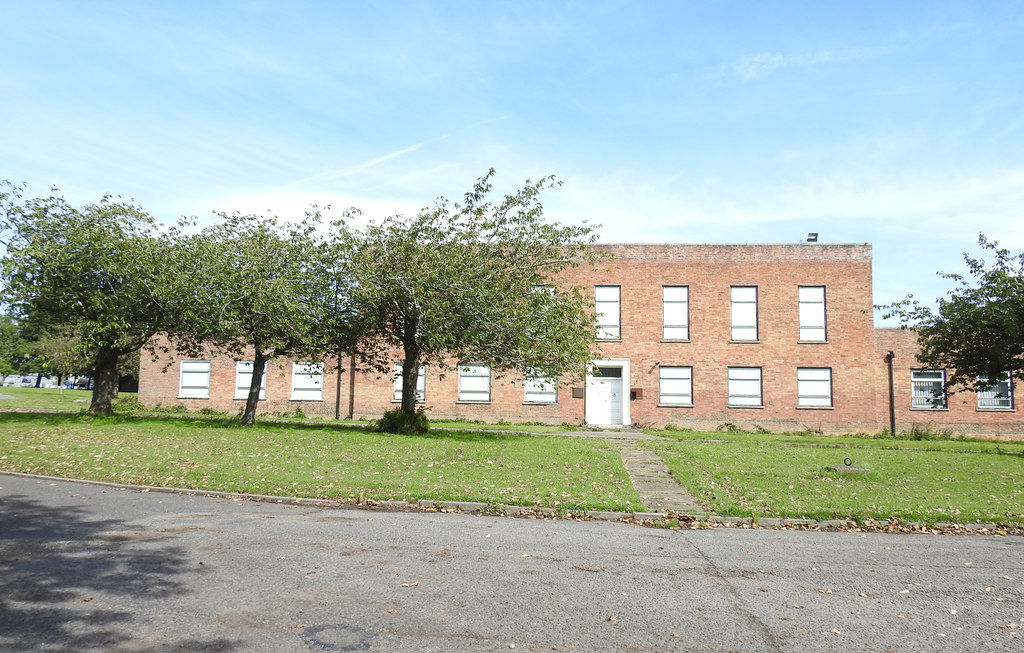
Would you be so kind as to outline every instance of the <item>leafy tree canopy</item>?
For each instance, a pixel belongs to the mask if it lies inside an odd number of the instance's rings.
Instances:
[[[0,184],[0,230],[7,253],[3,260],[4,299],[16,319],[26,318],[39,328],[56,332],[69,329],[79,340],[78,347],[89,355],[94,384],[90,413],[109,413],[112,399],[117,395],[118,358],[139,350],[157,331],[166,330],[176,313],[166,291],[176,275],[171,235],[159,233],[152,218],[135,204],[106,196],[97,203],[75,209],[56,193],[48,197],[22,201],[21,188],[6,182]]]
[[[348,297],[338,284],[344,277],[336,273],[337,264],[320,234],[320,214],[313,210],[299,223],[280,222],[276,218],[234,214],[219,214],[217,222],[191,238],[188,248],[194,267],[190,298],[183,302],[186,326],[171,335],[179,349],[197,354],[208,347],[253,362],[252,380],[241,422],[245,424],[254,424],[261,382],[267,362],[281,356],[314,361],[320,360],[325,353],[337,353],[346,347],[347,312],[344,305]]]
[[[479,179],[460,204],[443,198],[411,219],[395,216],[360,231],[337,231],[337,258],[345,262],[344,272],[353,284],[351,291],[364,335],[358,349],[362,366],[390,375],[398,349],[403,360],[402,410],[410,417],[415,414],[415,387],[419,364],[430,364],[447,370],[460,363],[486,364],[498,372],[514,369],[549,379],[582,376],[593,355],[594,327],[589,296],[561,280],[558,273],[569,267],[595,263],[602,257],[590,247],[596,238],[592,225],[570,226],[544,222],[540,194],[557,183],[550,177],[527,183],[520,190],[496,202],[489,200],[494,170]]]
[[[916,329],[921,350],[918,358],[924,365],[949,370],[948,385],[972,389],[985,388],[985,379],[1001,379],[1009,372],[1019,379],[1024,379],[1024,254],[1013,254],[981,234],[978,242],[989,261],[964,254],[968,275],[938,272],[940,276],[957,284],[934,308],[922,304],[911,296],[898,303],[879,307],[888,311],[886,317],[897,316],[904,326]]]

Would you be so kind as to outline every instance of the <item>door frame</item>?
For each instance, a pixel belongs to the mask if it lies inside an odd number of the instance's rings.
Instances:
[[[620,394],[622,420],[621,425],[631,425],[630,402],[630,359],[626,358],[593,359],[590,364],[591,368],[601,367],[622,368],[622,390]],[[586,389],[584,401],[584,419],[586,419],[586,402],[589,401],[589,396],[596,377],[589,370],[586,376]],[[609,424],[594,424],[594,426],[609,426]]]

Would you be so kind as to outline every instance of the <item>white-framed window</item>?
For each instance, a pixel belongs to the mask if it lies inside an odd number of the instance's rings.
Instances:
[[[688,319],[688,286],[663,286],[663,340],[689,340]]]
[[[945,370],[911,370],[912,392],[911,408],[942,409],[948,408],[945,388]]]
[[[292,389],[291,400],[323,401],[323,385],[324,367],[322,363],[314,362],[294,362],[292,373]]]
[[[210,398],[210,360],[181,360],[180,365],[179,387],[178,398]]]
[[[757,286],[732,286],[731,291],[731,341],[758,341],[758,327]]]
[[[826,319],[825,286],[801,286],[798,288],[799,342],[826,342]]]
[[[620,318],[620,286],[595,286],[595,316],[597,328],[597,339],[621,339]]]
[[[797,368],[797,391],[798,395],[797,402],[797,407],[832,407],[832,368]]]
[[[236,361],[236,387],[234,399],[247,399],[252,380],[254,361]],[[260,388],[259,397],[262,400],[266,399],[266,367],[264,367]]]
[[[490,367],[485,365],[463,365],[459,367],[458,402],[490,402],[490,380],[491,372]]]
[[[693,406],[692,390],[692,366],[659,366],[659,405]]]
[[[728,367],[728,405],[739,407],[762,407],[762,371],[760,367]]]
[[[556,380],[549,377],[526,375],[524,382],[524,403],[537,404],[553,404],[557,403],[557,384]]]
[[[395,362],[393,369],[393,401],[398,402],[402,401],[402,395],[404,383],[402,374],[403,366],[403,362]],[[425,365],[420,365],[418,369],[416,388],[416,401],[421,402],[425,401]]]
[[[977,405],[978,409],[1014,409],[1012,376],[1007,372],[1002,378],[987,384],[988,377],[978,377]]]

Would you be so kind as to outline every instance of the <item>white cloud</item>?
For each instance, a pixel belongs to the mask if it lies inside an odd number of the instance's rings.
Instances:
[[[859,48],[790,54],[774,52],[764,52],[747,55],[724,67],[719,67],[719,73],[729,72],[746,80],[750,80],[764,76],[784,68],[803,68],[834,63],[841,63],[877,57],[884,53],[884,49],[875,47]]]

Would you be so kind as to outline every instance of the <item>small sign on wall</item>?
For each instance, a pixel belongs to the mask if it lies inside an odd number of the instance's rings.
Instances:
[[[580,399],[585,398],[585,388],[581,387],[572,387],[572,398],[576,399]]]

